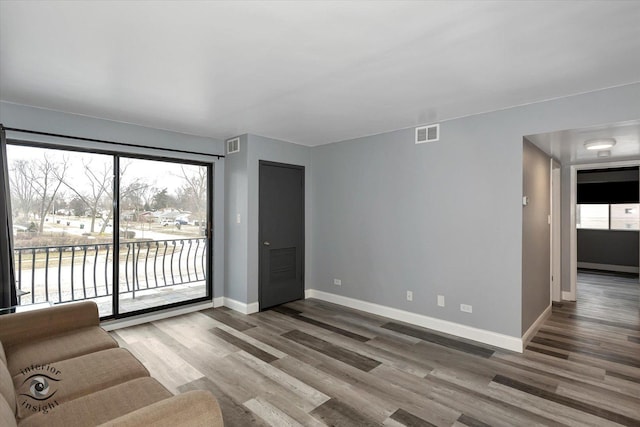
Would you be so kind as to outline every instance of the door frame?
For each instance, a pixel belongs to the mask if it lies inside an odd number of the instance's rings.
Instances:
[[[262,275],[263,266],[265,262],[262,248],[264,240],[263,235],[263,218],[261,214],[260,204],[261,184],[261,168],[264,166],[270,166],[286,168],[298,170],[302,172],[302,183],[301,187],[302,195],[302,218],[300,231],[302,240],[300,248],[302,261],[301,268],[302,295],[304,299],[305,291],[305,273],[306,255],[305,251],[306,239],[305,231],[306,227],[306,170],[305,166],[264,160],[259,160],[258,175],[258,310],[261,311],[263,306],[262,301],[263,282]]]
[[[550,182],[551,188],[550,195],[551,201],[550,226],[550,254],[551,258],[550,263],[550,282],[551,290],[550,295],[551,301],[562,301],[561,282],[561,188],[561,164],[556,160],[552,158],[550,161]]]
[[[595,163],[572,165],[570,167],[570,241],[570,291],[562,291],[562,300],[577,301],[577,240],[576,217],[577,193],[577,170],[603,169],[607,169],[623,167],[640,167],[640,160],[627,160],[623,161],[619,161]]]

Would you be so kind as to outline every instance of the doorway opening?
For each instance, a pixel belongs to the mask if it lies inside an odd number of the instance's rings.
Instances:
[[[624,161],[571,166],[571,204],[572,214],[570,219],[571,245],[570,270],[571,274],[569,291],[563,294],[563,299],[576,301],[579,296],[578,286],[582,281],[583,274],[597,273],[612,277],[633,277],[637,283],[640,264],[640,198],[639,171],[640,161]]]
[[[550,321],[543,324],[525,349],[567,359],[573,353],[587,353],[593,355],[593,345],[584,341],[583,337],[595,334],[601,337],[603,343],[624,346],[628,344],[628,330],[636,330],[640,325],[640,286],[638,275],[640,264],[640,243],[638,236],[640,225],[640,190],[638,185],[640,164],[640,119],[579,129],[563,130],[527,136],[525,137],[551,157],[551,244],[552,270],[550,279],[552,306]],[[615,141],[608,149],[590,150],[593,139]],[[627,189],[626,193],[611,188],[609,181],[627,182],[635,180],[634,184],[623,184]],[[595,357],[611,360],[615,352],[603,351]],[[614,179],[603,179],[612,169],[620,176]],[[559,229],[559,243],[555,238],[555,229]],[[636,175],[630,180],[628,174]]]
[[[551,174],[552,190],[552,272],[550,279],[551,293],[553,302],[562,301],[575,301],[577,297],[578,246],[578,236],[576,219],[578,200],[578,172],[602,169],[638,167],[640,163],[640,119],[621,122],[604,124],[591,127],[555,131],[524,136],[530,141],[552,158]],[[593,149],[593,140],[605,140],[612,143],[610,147]],[[555,229],[559,229],[560,247],[553,237]],[[560,182],[560,197],[552,186],[554,182]],[[617,206],[614,210],[623,209],[622,213],[634,208]],[[553,206],[558,206],[559,198],[560,214]],[[559,224],[555,223],[559,216]],[[638,243],[636,250],[640,247]]]

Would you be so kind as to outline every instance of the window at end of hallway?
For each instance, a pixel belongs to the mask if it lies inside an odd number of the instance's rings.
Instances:
[[[615,230],[640,230],[640,204],[578,204],[576,211],[576,224],[578,229]]]

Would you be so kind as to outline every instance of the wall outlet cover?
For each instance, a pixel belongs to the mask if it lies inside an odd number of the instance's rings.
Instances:
[[[334,285],[338,286],[342,286],[340,285],[342,284],[340,279],[334,279]]]
[[[445,305],[445,297],[442,295],[438,295],[437,298],[437,305],[441,307],[444,307]]]
[[[407,291],[406,297],[407,299],[407,301],[413,301],[413,295],[412,291]]]
[[[465,304],[461,304],[460,306],[460,310],[464,312],[471,313],[472,313],[472,306],[470,305]]]

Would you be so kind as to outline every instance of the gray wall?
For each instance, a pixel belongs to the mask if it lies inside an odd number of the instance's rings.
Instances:
[[[228,154],[225,159],[225,225],[226,229],[225,238],[225,296],[241,302],[247,302],[247,273],[248,269],[247,258],[247,245],[248,239],[247,228],[248,206],[247,135],[241,135],[240,140],[240,152]],[[240,223],[236,222],[238,214],[240,218]]]
[[[0,121],[4,126],[54,133],[134,144],[143,147],[172,148],[210,154],[223,154],[223,142],[214,139],[178,133],[78,115],[9,103],[0,101]],[[224,243],[225,239],[224,208],[224,160],[217,160],[214,165],[214,198],[213,202],[214,216],[214,274],[213,281],[215,297],[223,296],[224,290]],[[59,139],[32,135],[29,139],[54,143],[61,141]],[[88,148],[94,147],[90,142],[78,142],[78,145]]]
[[[583,262],[610,265],[639,267],[639,234],[637,231],[615,230],[601,230],[577,229],[577,259],[579,263]]]
[[[225,172],[225,162],[216,162],[215,227],[216,231],[214,292],[248,303],[257,301],[257,164],[260,159],[307,165],[307,231],[306,287],[351,297],[520,338],[523,328],[522,249],[522,222],[523,136],[640,118],[640,83],[442,122],[440,142],[415,145],[413,128],[312,148],[246,135],[247,154]],[[0,120],[6,125],[169,148],[185,148],[212,153],[222,153],[222,142],[214,140],[85,117],[0,103]],[[568,222],[567,170],[563,169],[563,264],[568,265]],[[242,226],[232,231],[235,210],[241,211]],[[460,312],[459,303],[473,304],[473,314]],[[222,200],[225,196],[223,184],[229,192],[226,223]],[[436,307],[437,294],[446,295],[446,308]],[[563,269],[563,287],[568,288],[568,269]],[[414,292],[413,303],[405,300],[406,289]],[[342,287],[333,286],[333,278],[342,278]],[[224,250],[234,260],[224,264]],[[229,282],[223,286],[225,265]],[[225,228],[234,235],[225,240]]]
[[[415,145],[413,128],[314,148],[312,152],[312,177],[313,211],[311,277],[307,287],[376,303],[517,337],[522,333],[522,280],[522,138],[526,135],[636,119],[640,116],[640,83],[611,89],[442,122],[441,139],[436,143]],[[446,308],[436,307],[437,294],[446,295]],[[459,311],[460,302],[473,305],[473,314]],[[405,301],[406,289],[414,292],[413,302]],[[342,280],[342,287],[333,286],[333,277]]]
[[[305,225],[306,229],[305,268],[305,282],[308,282],[310,268],[311,222],[311,187],[309,175],[311,170],[311,149],[308,147],[254,135],[242,135],[241,140],[241,151],[228,156],[226,164],[227,180],[227,224],[228,228],[226,245],[227,249],[227,296],[243,303],[253,303],[258,301],[259,253],[258,229],[259,209],[259,161],[263,160],[305,166]],[[241,224],[236,223],[236,214],[241,213]]]
[[[522,208],[522,333],[523,335],[550,304],[550,226],[547,219],[550,214],[550,157],[526,139],[523,143],[523,196],[528,197],[528,204]]]
[[[0,101],[0,120],[5,126],[54,133],[134,144],[140,146],[175,149],[179,149],[211,154],[224,154],[222,141],[210,138],[173,132],[85,116],[38,108]]]
[[[414,129],[409,129],[316,148],[312,152],[314,208],[312,288],[515,336],[520,336],[521,290],[520,284],[521,250],[522,135],[508,130],[509,137],[495,140],[493,124],[480,116],[441,123],[441,141],[429,144],[414,145]],[[460,303],[473,305],[473,314],[459,312]],[[446,306],[442,308],[436,306],[437,294],[445,295]],[[406,301],[406,290],[413,291],[413,302]],[[333,286],[333,278],[342,279],[342,287]]]

